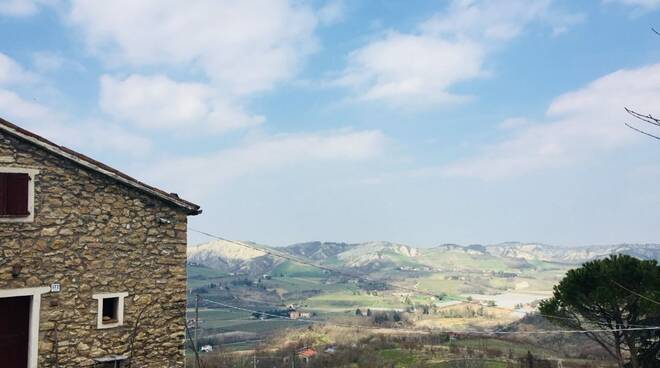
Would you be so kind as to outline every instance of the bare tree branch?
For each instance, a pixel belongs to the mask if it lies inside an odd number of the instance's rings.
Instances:
[[[645,115],[639,113],[626,107],[623,108],[631,115],[638,119],[653,125],[658,126],[660,127],[660,119],[656,118],[654,118],[651,114]]]
[[[624,124],[631,129],[632,129],[638,132],[653,138],[660,140],[660,137],[646,132],[634,127],[627,123]]]
[[[128,348],[129,356],[127,367],[130,368],[133,366],[133,360],[135,349],[135,340],[140,328],[143,315],[148,308],[152,305],[157,304],[158,298],[151,303],[146,304],[139,312],[137,316],[130,334],[129,339],[129,344]]]

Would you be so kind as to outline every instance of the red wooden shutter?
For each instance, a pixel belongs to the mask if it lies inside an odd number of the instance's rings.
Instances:
[[[0,173],[0,216],[5,215],[6,215],[7,205],[7,175],[9,174],[4,173]]]
[[[12,173],[7,174],[6,183],[7,190],[6,209],[6,215],[17,216],[25,216],[29,215],[28,206],[28,187],[30,178],[28,174],[20,173]]]

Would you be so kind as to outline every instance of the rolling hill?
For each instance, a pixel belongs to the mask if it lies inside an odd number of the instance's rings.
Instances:
[[[362,272],[384,272],[390,270],[406,271],[509,272],[539,268],[552,268],[554,264],[564,266],[573,266],[591,260],[618,253],[631,255],[639,258],[660,260],[660,244],[627,244],[573,247],[563,247],[534,243],[511,242],[487,245],[470,245],[444,244],[429,248],[421,248],[408,245],[384,241],[375,241],[355,244],[328,242],[310,242],[275,248],[248,242],[244,243],[283,253],[292,256],[314,261],[315,263],[347,270],[353,269]],[[189,248],[188,263],[204,266],[228,273],[244,273],[254,275],[291,270],[301,265],[226,241],[214,241]]]
[[[267,251],[260,251],[228,241],[215,241],[190,247],[188,257],[188,288],[190,293],[199,295],[203,298],[250,310],[264,311],[294,308],[313,313],[318,318],[349,323],[362,323],[356,310],[406,313],[409,322],[418,328],[445,328],[449,329],[488,328],[513,322],[536,308],[538,301],[550,296],[553,288],[569,270],[586,261],[616,253],[623,253],[647,259],[660,259],[660,244],[627,244],[581,247],[560,247],[535,243],[514,242],[483,245],[442,244],[426,248],[385,241],[377,241],[353,244],[338,242],[308,242],[282,247],[273,247],[245,242],[241,243]],[[256,338],[256,328],[261,333],[280,333],[292,325],[281,321],[257,323],[248,316],[237,316],[236,311],[206,303],[205,322],[209,332],[224,337],[228,328]],[[337,273],[273,256],[268,253],[281,253],[290,258],[297,258],[342,271]],[[193,308],[194,298],[188,298],[188,306]],[[542,345],[548,341],[538,340]]]

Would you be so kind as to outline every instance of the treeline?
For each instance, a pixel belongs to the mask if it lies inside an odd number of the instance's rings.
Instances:
[[[405,314],[398,311],[373,311],[368,308],[364,311],[358,307],[355,312],[355,315],[361,317],[366,317],[375,325],[386,326],[396,324],[407,323],[408,319]]]
[[[332,350],[325,346],[315,346],[314,339],[303,339],[289,343],[277,350],[257,349],[253,355],[241,354],[233,354],[223,351],[204,357],[204,366],[210,368],[290,368],[292,359],[295,367],[321,368],[344,367],[377,368],[394,368],[402,359],[406,361],[406,368],[429,368],[438,366],[438,360],[444,361],[442,367],[461,368],[482,368],[496,366],[502,366],[514,368],[556,368],[559,360],[543,358],[530,351],[520,352],[504,347],[494,339],[491,343],[481,340],[475,344],[460,344],[459,340],[472,338],[465,336],[454,336],[444,333],[423,335],[374,335],[360,339],[356,342],[330,346]],[[305,364],[297,356],[297,352],[306,347],[314,346],[318,355]],[[602,366],[601,364],[570,362],[564,361],[564,368],[584,368]]]

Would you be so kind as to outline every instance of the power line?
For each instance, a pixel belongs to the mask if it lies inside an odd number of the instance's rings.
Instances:
[[[301,264],[337,274],[345,277],[354,278],[364,281],[375,283],[381,282],[393,288],[417,294],[433,297],[441,300],[445,298],[464,303],[470,303],[469,300],[448,296],[450,295],[441,296],[428,291],[411,288],[399,285],[383,280],[375,280],[371,279],[366,276],[349,273],[330,267],[317,264],[313,262],[289,255],[254,245],[229,239],[203,231],[192,228],[189,228],[190,231],[196,232],[209,237],[224,241],[240,246],[267,254],[276,257],[292,261]],[[511,310],[502,307],[483,305],[480,306],[511,312]],[[573,319],[561,317],[540,315],[549,318],[572,320]]]
[[[482,332],[488,334],[545,334],[568,333],[584,333],[603,332],[607,332],[630,331],[653,330],[660,330],[660,327],[636,327],[632,328],[605,329],[596,329],[574,330],[550,330],[528,331],[504,331]]]
[[[346,277],[355,278],[364,282],[376,283],[380,282],[393,288],[417,294],[433,297],[441,300],[445,298],[468,304],[472,304],[469,300],[446,295],[442,296],[426,291],[399,285],[383,280],[374,280],[362,275],[345,272],[331,267],[320,265],[312,261],[293,256],[255,245],[229,239],[203,231],[188,227],[189,230],[215,239],[227,242],[243,247],[257,251],[279,258],[284,259],[325,271],[330,272]],[[536,313],[534,314],[545,318],[576,321],[572,318],[562,317]],[[479,304],[480,306],[508,312],[513,312],[511,309],[501,307]],[[645,325],[630,325],[633,326],[639,326],[643,327]],[[650,301],[660,304],[660,303],[653,300]],[[632,290],[627,291],[634,293]]]
[[[655,304],[660,305],[660,302],[657,301],[644,295],[634,291],[628,288],[613,280],[611,280],[614,284],[623,289],[631,293],[632,294],[642,298]]]
[[[529,331],[503,331],[499,330],[491,331],[447,330],[435,330],[438,333],[475,334],[483,334],[488,335],[493,334],[497,335],[502,334],[550,334],[573,333],[617,332],[624,331],[660,330],[660,327],[654,326],[649,327],[620,328],[614,329],[596,329],[574,330],[551,330]],[[204,298],[200,298],[202,300],[225,307],[226,308],[270,316],[286,320],[310,323],[323,323],[340,327],[374,329],[382,330],[384,328],[373,326],[365,326],[337,323],[325,320],[294,319],[289,317],[272,314],[246,308],[231,305]],[[434,330],[420,330],[421,331],[412,330],[421,333],[433,333]]]
[[[246,309],[248,308],[239,307],[227,304],[212,300],[204,298],[199,298],[202,300],[225,307],[231,309],[247,312],[254,314],[258,314],[286,320],[297,321],[298,320],[285,316],[278,315],[260,311],[256,310]],[[314,321],[308,320],[299,320],[302,321],[311,323]]]
[[[189,230],[215,239],[227,242],[243,247],[257,251],[279,258],[289,260],[294,262],[337,274],[345,277],[356,278],[362,281],[373,282],[381,282],[393,288],[409,292],[433,297],[441,300],[445,298],[450,299],[464,303],[470,303],[469,300],[453,297],[446,295],[442,297],[433,293],[417,289],[398,285],[382,280],[374,280],[367,277],[345,272],[334,268],[316,264],[316,263],[286,254],[254,245],[229,239],[203,231],[191,228]],[[495,306],[479,305],[489,308],[511,312],[511,310]],[[557,319],[574,320],[572,319],[563,317],[540,315],[544,317]]]
[[[311,323],[309,324],[319,323],[323,323],[332,325],[340,327],[353,328],[358,328],[380,330],[385,328],[373,326],[365,326],[352,324],[348,324],[337,322],[333,322],[325,320],[303,319],[296,319],[286,316],[277,315],[255,310],[248,309],[243,307],[239,307],[227,304],[204,298],[202,300],[225,307],[226,308],[248,312],[255,314],[259,314],[269,316],[280,319],[285,320],[296,322]]]
[[[343,276],[373,283],[377,282],[381,282],[386,284],[393,288],[405,291],[424,295],[436,298],[441,300],[443,297],[431,292],[403,286],[384,281],[377,280],[373,280],[367,277],[346,272],[330,267],[317,264],[313,262],[289,255],[284,254],[268,249],[254,245],[228,239],[206,232],[192,228],[189,228],[190,231],[196,232],[206,236],[227,242],[264,253],[272,256],[288,260],[298,263]]]

